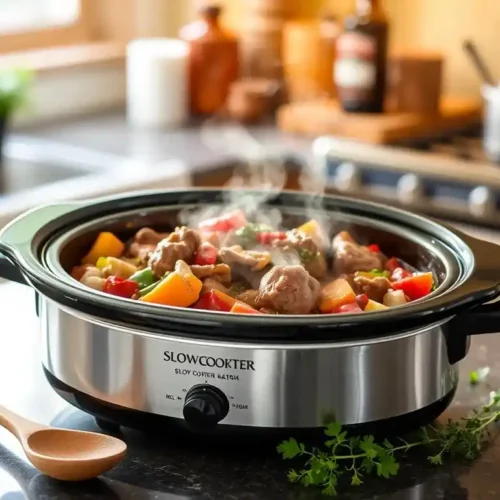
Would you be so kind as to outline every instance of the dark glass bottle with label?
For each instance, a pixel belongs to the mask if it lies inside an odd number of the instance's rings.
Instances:
[[[345,20],[344,31],[337,40],[337,51],[334,75],[338,98],[343,109],[348,112],[371,113],[383,113],[386,88],[387,54],[389,26],[387,18],[380,4],[380,0],[356,0],[356,13]]]

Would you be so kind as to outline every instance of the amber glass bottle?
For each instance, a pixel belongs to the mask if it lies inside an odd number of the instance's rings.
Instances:
[[[339,100],[344,110],[348,112],[373,113],[381,113],[384,109],[384,100],[386,88],[387,53],[389,26],[387,18],[380,4],[380,0],[356,0],[356,13],[345,20],[344,31],[337,41],[337,51],[335,69],[335,81]]]
[[[189,88],[191,108],[191,112],[196,115],[214,114],[222,109],[228,96],[231,84],[238,78],[239,70],[238,42],[236,36],[222,28],[219,22],[221,11],[221,7],[210,4],[200,9],[200,19],[182,28],[179,36],[190,44],[189,72]]]

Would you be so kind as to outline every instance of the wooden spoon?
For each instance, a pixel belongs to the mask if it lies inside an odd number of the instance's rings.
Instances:
[[[55,428],[40,425],[24,418],[0,406],[0,425],[7,429],[19,440],[29,461],[42,473],[53,478],[66,481],[82,481],[96,477],[112,468],[125,457],[127,446],[123,441],[107,435],[90,432]]]

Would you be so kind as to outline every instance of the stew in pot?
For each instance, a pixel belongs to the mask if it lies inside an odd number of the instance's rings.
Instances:
[[[102,292],[124,298],[160,305],[245,314],[335,314],[371,312],[402,305],[426,296],[435,288],[432,272],[419,272],[395,256],[385,256],[376,241],[369,245],[361,245],[346,230],[336,234],[331,242],[327,239],[318,222],[313,220],[289,231],[281,231],[265,225],[248,222],[243,212],[236,211],[227,215],[203,221],[195,228],[182,226],[169,233],[160,233],[148,227],[141,228],[130,241],[124,242],[110,232],[101,232],[80,264],[71,270],[72,277],[87,286]]]

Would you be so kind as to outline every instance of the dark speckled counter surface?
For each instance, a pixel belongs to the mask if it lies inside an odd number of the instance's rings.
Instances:
[[[218,446],[204,447],[197,442],[182,442],[167,433],[160,438],[125,429],[123,436],[129,447],[128,458],[115,469],[98,480],[76,484],[64,484],[40,475],[27,463],[19,445],[7,431],[0,430],[0,500],[30,499],[37,500],[94,499],[163,500],[303,500],[321,498],[316,492],[289,485],[286,480],[287,464],[280,460],[273,451],[257,451],[246,445],[232,450]],[[38,323],[34,308],[34,295],[30,289],[16,284],[0,284],[0,300],[2,315],[0,334],[0,401],[11,409],[43,423],[86,430],[98,430],[92,418],[68,405],[53,392],[44,378],[40,362]],[[341,500],[489,500],[500,498],[500,441],[492,443],[481,459],[469,466],[454,464],[438,469],[428,466],[423,458],[413,455],[402,460],[400,473],[397,479],[368,481],[363,488],[340,493]],[[470,352],[462,367],[462,378],[459,392],[447,415],[458,417],[487,398],[490,388],[487,384],[476,387],[469,387],[467,374],[472,369],[487,365],[492,369],[487,381],[491,388],[500,387],[500,336],[490,335],[475,338]]]

